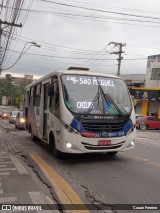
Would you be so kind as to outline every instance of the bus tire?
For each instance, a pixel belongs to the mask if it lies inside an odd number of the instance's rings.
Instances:
[[[49,145],[50,149],[56,158],[60,158],[62,154],[59,150],[56,149],[55,139],[53,134],[51,131],[49,138]]]
[[[111,156],[115,156],[118,152],[119,151],[115,151],[113,152],[108,152],[107,155]]]
[[[34,133],[31,132],[31,140],[34,141],[36,140],[36,136],[32,134]]]
[[[33,141],[37,140],[36,139],[36,136],[32,133],[32,129],[30,125],[30,127],[31,139]]]

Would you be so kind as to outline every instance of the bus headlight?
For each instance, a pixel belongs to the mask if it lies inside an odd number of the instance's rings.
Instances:
[[[79,135],[80,135],[80,133],[69,125],[63,122],[62,123],[66,130],[67,128],[68,132],[73,133]]]
[[[68,143],[66,144],[67,148],[71,148],[72,146],[72,144],[70,143]]]

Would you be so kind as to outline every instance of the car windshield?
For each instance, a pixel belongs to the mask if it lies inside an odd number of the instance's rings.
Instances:
[[[21,117],[23,117],[23,111],[21,111],[20,114]]]
[[[6,114],[10,114],[10,111],[5,111],[2,113]]]
[[[125,115],[130,113],[132,107],[131,102],[128,91],[124,82],[120,79],[108,77],[80,75],[67,75],[62,75],[62,80],[64,100],[66,105],[70,111],[81,114],[95,114],[116,115],[121,114]]]
[[[18,112],[19,111],[12,111],[12,116],[16,116]]]
[[[9,108],[4,108],[4,112],[6,113],[11,111],[10,110]]]

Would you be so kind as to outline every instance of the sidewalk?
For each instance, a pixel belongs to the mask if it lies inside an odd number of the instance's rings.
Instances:
[[[56,204],[52,198],[48,188],[43,184],[40,181],[31,168],[26,165],[20,158],[20,153],[23,154],[23,148],[18,139],[14,134],[10,133],[6,134],[6,131],[2,128],[0,128],[0,205],[2,208],[1,204],[11,205],[12,204],[18,205],[23,204],[28,204],[33,206],[29,212],[45,212],[49,213],[54,212],[50,210],[45,210],[41,211],[41,206],[36,207],[37,210],[31,211],[35,204]],[[5,211],[0,210],[0,212],[24,212],[22,208],[18,209],[15,207],[14,211]],[[53,210],[58,213],[59,211]]]
[[[160,142],[160,131],[154,132],[151,131],[153,130],[144,130],[146,131],[141,130],[137,130],[137,137],[144,138],[152,139],[157,140],[159,140]]]

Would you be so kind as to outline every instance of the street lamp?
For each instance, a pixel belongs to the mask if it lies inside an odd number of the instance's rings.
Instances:
[[[18,58],[13,65],[7,68],[3,69],[2,70],[2,71],[7,70],[11,68],[16,65],[16,64],[25,53],[33,46],[38,47],[38,48],[42,46],[40,45],[35,42],[26,42],[26,43],[23,48]],[[25,49],[28,43],[29,44],[31,45],[25,50]]]

